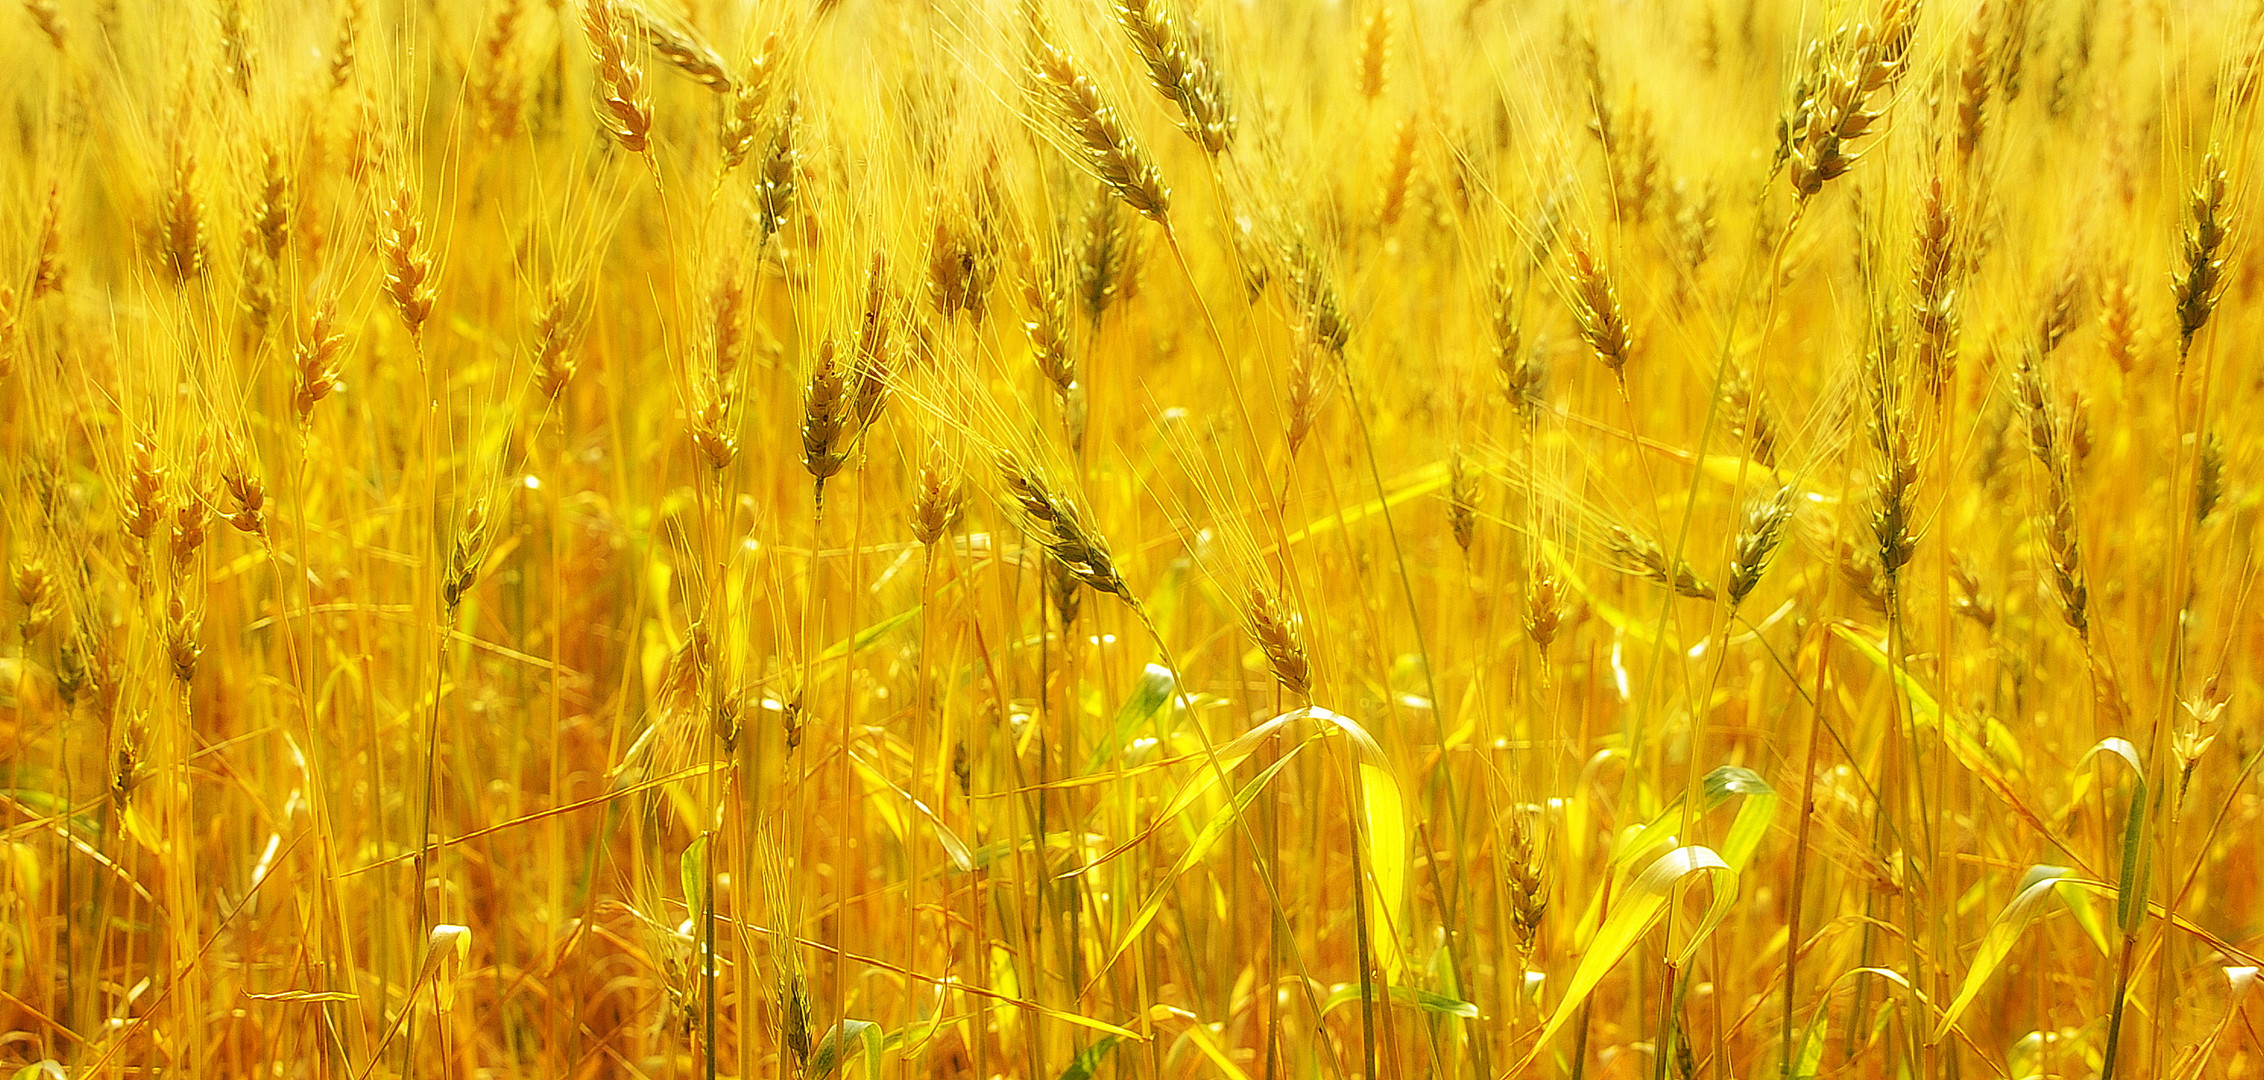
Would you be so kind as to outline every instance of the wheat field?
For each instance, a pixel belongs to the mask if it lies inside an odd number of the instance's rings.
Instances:
[[[2264,299],[2247,242],[2264,4],[2243,0],[25,0],[0,11],[8,124],[0,157],[0,1067],[15,1077],[1365,1080],[2254,1077],[2264,1072],[2258,698]]]

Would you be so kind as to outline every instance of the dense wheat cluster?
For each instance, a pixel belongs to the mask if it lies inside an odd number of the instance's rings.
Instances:
[[[16,1077],[778,1077],[799,1080],[1364,1080],[2258,1077],[2264,1070],[2260,566],[2264,308],[2252,229],[2264,5],[2252,0],[23,0],[0,11],[0,507],[0,1066]]]

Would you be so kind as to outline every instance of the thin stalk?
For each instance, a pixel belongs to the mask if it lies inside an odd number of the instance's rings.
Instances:
[[[1836,636],[1827,630],[1821,637],[1815,690],[1811,706],[1812,720],[1802,783],[1802,809],[1796,832],[1793,867],[1787,889],[1787,918],[1788,932],[1783,987],[1783,1032],[1780,1076],[1785,1080],[1793,1078],[1796,1062],[1794,1044],[1797,964],[1801,947],[1801,929],[1806,873],[1815,808],[1815,779],[1823,733],[1823,705],[1825,701],[1832,639]]]

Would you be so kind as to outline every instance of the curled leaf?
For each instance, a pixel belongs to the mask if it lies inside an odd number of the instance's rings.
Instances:
[[[452,1009],[456,984],[469,957],[472,939],[470,927],[440,923],[431,930],[426,957],[419,972],[418,983],[431,983],[438,1011],[446,1012]]]
[[[1512,1072],[1522,1072],[1543,1050],[1607,974],[1658,921],[1679,885],[1700,872],[1711,878],[1712,897],[1707,909],[1674,959],[1678,964],[1687,962],[1736,901],[1736,873],[1720,855],[1708,848],[1694,845],[1677,848],[1657,857],[1615,897],[1613,909],[1585,952],[1554,1012],[1525,1058]]]
[[[806,1075],[813,1080],[825,1080],[839,1071],[849,1058],[863,1052],[867,1080],[881,1080],[884,1037],[878,1024],[865,1020],[845,1019],[829,1030],[810,1054]]]
[[[2071,872],[2065,867],[2038,865],[2030,868],[2023,878],[2015,896],[1999,914],[1986,932],[1957,994],[1943,1014],[1928,1042],[1938,1042],[1948,1034],[1958,1018],[2002,963],[2021,934],[2047,911],[2047,903]]]

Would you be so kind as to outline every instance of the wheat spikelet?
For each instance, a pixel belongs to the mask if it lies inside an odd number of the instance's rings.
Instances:
[[[2089,637],[2089,599],[2070,481],[2070,450],[2062,436],[2065,422],[2053,404],[2041,364],[2042,354],[2033,348],[2024,351],[2015,375],[2016,389],[2027,421],[2030,452],[2043,467],[2047,479],[2046,506],[2040,522],[2053,570],[2052,582],[2064,621],[2082,637]]]
[[[749,62],[746,74],[731,86],[728,113],[718,138],[725,172],[733,170],[743,163],[760,133],[759,119],[768,108],[771,85],[782,59],[782,40],[780,34],[774,31],[766,35],[759,49]]]
[[[947,459],[940,445],[933,445],[920,471],[919,486],[912,505],[911,524],[914,538],[924,546],[931,547],[950,533],[962,514],[963,493],[958,472]]]
[[[122,525],[129,534],[138,540],[147,541],[152,537],[165,515],[163,494],[165,471],[156,464],[156,448],[146,439],[136,439],[131,450],[122,515]]]
[[[616,14],[641,36],[662,59],[708,89],[725,94],[733,93],[734,84],[721,57],[689,22],[658,4],[648,4],[638,0],[612,0]]]
[[[148,775],[147,752],[148,733],[146,718],[137,712],[119,723],[110,757],[108,787],[114,807],[122,813],[129,807],[137,790]]]
[[[186,684],[193,680],[203,651],[200,639],[202,616],[193,610],[177,595],[169,599],[163,628],[165,653],[170,671],[178,682]]]
[[[1991,10],[1987,0],[1981,0],[1970,15],[1957,73],[1956,121],[1954,143],[1960,167],[1974,160],[1986,129],[1986,111],[1990,88],[1988,48]]]
[[[1067,395],[1076,383],[1076,369],[1066,336],[1067,312],[1061,284],[1053,268],[1026,248],[1022,257],[1026,268],[1022,292],[1028,311],[1023,323],[1036,366],[1058,395]]]
[[[204,205],[196,186],[198,158],[177,136],[171,144],[171,165],[168,182],[160,208],[159,239],[162,268],[170,282],[179,287],[205,275],[207,264]]]
[[[1585,234],[1575,229],[1568,241],[1567,296],[1582,338],[1623,389],[1626,381],[1625,368],[1634,347],[1634,342],[1607,269],[1594,255]]]
[[[555,399],[563,392],[579,367],[575,352],[582,328],[582,309],[575,299],[576,289],[563,283],[554,283],[547,290],[535,324],[534,363],[536,387],[546,398]]]
[[[242,0],[225,0],[220,6],[219,19],[221,34],[223,72],[242,97],[250,98],[253,69],[253,55],[245,24]]]
[[[518,134],[523,106],[523,88],[517,58],[517,50],[524,0],[502,0],[495,8],[489,27],[482,37],[472,80],[471,97],[476,104],[476,122],[481,133],[490,139],[501,141]]]
[[[241,279],[238,294],[238,303],[251,327],[253,340],[263,338],[270,325],[276,300],[273,284],[274,272],[267,261],[260,257],[254,244],[257,235],[247,231]]]
[[[23,7],[53,48],[59,52],[65,49],[68,41],[69,24],[62,16],[54,0],[26,0]]]
[[[1391,8],[1387,5],[1378,5],[1371,10],[1364,21],[1355,74],[1360,95],[1371,101],[1379,97],[1385,89],[1390,49],[1391,27]]]
[[[2127,377],[2134,372],[2140,351],[2136,289],[2120,274],[2108,277],[2098,288],[2100,300],[2097,316],[2102,348],[2121,374]]]
[[[1532,562],[1527,575],[1525,591],[1526,611],[1522,624],[1528,636],[1545,656],[1555,640],[1561,625],[1564,605],[1563,587],[1552,564],[1545,558],[1536,558]]]
[[[2196,461],[2194,512],[2197,524],[2206,522],[2218,507],[2223,494],[2224,449],[2222,439],[2212,428],[2202,434]]]
[[[877,249],[871,257],[852,374],[854,384],[849,414],[857,431],[865,431],[876,423],[887,398],[893,369],[893,343],[890,338],[891,320],[886,257]]]
[[[326,297],[317,303],[309,315],[294,354],[297,379],[294,395],[294,406],[302,425],[310,420],[314,407],[335,388],[340,373],[339,363],[345,342],[343,335],[335,328],[336,304],[334,299]]]
[[[188,572],[198,551],[206,541],[207,499],[204,493],[193,489],[182,493],[175,503],[170,536],[170,552],[173,571],[177,577]]]
[[[1082,582],[1076,571],[1067,564],[1055,559],[1047,559],[1045,567],[1045,583],[1048,600],[1056,614],[1060,626],[1066,631],[1076,620],[1081,611],[1082,595]]]
[[[2009,0],[1999,9],[1998,32],[1994,81],[2002,88],[2007,106],[2017,101],[2022,91],[2026,57],[2032,47],[2030,30],[2035,5],[2033,0]]]
[[[1180,110],[1182,130],[1209,154],[1225,152],[1233,140],[1236,121],[1214,58],[1198,24],[1176,18],[1164,0],[1115,0],[1117,18],[1142,59],[1157,90]]]
[[[1894,362],[1898,355],[1892,339],[1873,345],[1866,371],[1870,385],[1870,441],[1880,460],[1872,492],[1880,503],[1869,521],[1881,578],[1886,584],[1886,599],[1893,600],[1897,579],[1919,545],[1912,488],[1918,486],[1918,454],[1911,438],[1911,418],[1902,405],[1902,382]]]
[[[1536,835],[1537,827],[1521,809],[1512,811],[1509,817],[1503,853],[1511,895],[1510,916],[1521,952],[1530,959],[1533,955],[1540,927],[1546,915],[1550,894],[1548,864],[1544,859]]]
[[[1976,622],[1985,630],[1994,630],[1998,616],[1996,604],[1986,593],[1980,580],[1963,554],[1953,551],[1951,555],[1950,575],[1960,594],[1954,603],[1957,613]]]
[[[2217,740],[2231,697],[2224,688],[2221,670],[2205,680],[2199,692],[2179,700],[2181,717],[2172,733],[2171,750],[2179,768],[2178,801],[2182,802],[2190,784],[2195,767]]]
[[[1497,264],[1494,274],[1492,320],[1495,361],[1505,399],[1529,439],[1536,433],[1541,416],[1547,406],[1548,384],[1548,366],[1545,352],[1538,341],[1527,347],[1519,314],[1520,301],[1510,281],[1507,267]]]
[[[2179,325],[2179,352],[2181,364],[2191,347],[2192,340],[2208,322],[2217,304],[2225,262],[2223,249],[2229,228],[2226,218],[2227,172],[2214,148],[2201,161],[2200,175],[2189,196],[2188,217],[2181,235],[2180,264],[2172,285]]]
[[[801,428],[804,467],[814,481],[816,498],[821,506],[825,482],[836,474],[847,460],[844,438],[850,407],[846,375],[836,357],[836,343],[830,336],[820,344],[818,359],[806,387]]]
[[[292,183],[281,153],[271,140],[263,144],[260,156],[262,180],[252,209],[250,231],[258,237],[260,251],[271,264],[279,259],[289,239],[292,208]]]
[[[1834,568],[1851,593],[1869,610],[1882,614],[1887,613],[1889,582],[1878,561],[1875,546],[1834,539],[1832,552]]]
[[[1792,137],[1783,151],[1789,159],[1791,184],[1803,202],[1820,192],[1825,184],[1852,169],[1858,156],[1849,145],[1870,133],[1885,111],[1892,85],[1900,79],[1915,28],[1916,0],[1884,0],[1874,19],[1840,29],[1823,53],[1814,83],[1795,89],[1808,95],[1795,111],[1806,123],[1786,127]]]
[[[1712,254],[1718,220],[1716,211],[1718,194],[1713,183],[1708,181],[1701,185],[1695,197],[1689,193],[1687,179],[1678,179],[1669,190],[1673,208],[1672,220],[1681,262],[1690,275],[1694,277],[1706,266]]]
[[[1931,396],[1938,398],[1954,378],[1958,323],[1951,277],[1957,254],[1953,243],[1954,215],[1946,201],[1940,176],[1935,176],[1923,188],[1910,277],[1911,295],[1911,324],[1915,339],[1913,362],[1924,387]]]
[[[2040,356],[2048,357],[2077,325],[2081,277],[2073,271],[2072,266],[2063,269],[2055,278],[2037,322],[2037,341]]]
[[[608,135],[628,152],[643,153],[648,147],[652,118],[641,67],[630,54],[631,21],[614,0],[586,0],[584,7],[584,28],[597,64],[596,86],[600,121]]]
[[[1078,239],[1075,262],[1078,270],[1078,298],[1090,322],[1097,327],[1110,307],[1118,298],[1129,275],[1134,239],[1117,202],[1103,185],[1089,204]]]
[[[1405,210],[1410,180],[1414,169],[1418,134],[1415,118],[1411,116],[1401,122],[1394,137],[1392,149],[1383,182],[1383,192],[1378,213],[1379,222],[1386,228],[1397,224]]]
[[[234,463],[224,470],[222,480],[237,508],[224,515],[224,519],[233,527],[246,534],[257,536],[265,534],[264,508],[265,504],[265,488],[263,482],[240,463]]]
[[[786,225],[796,192],[799,157],[795,142],[799,118],[799,101],[790,94],[773,126],[756,181],[758,208],[757,220],[761,239],[766,242]]]
[[[798,963],[780,965],[782,969],[776,983],[774,1008],[779,1019],[781,1042],[794,1057],[798,1073],[807,1069],[814,1044],[812,1033],[812,1003],[807,981]],[[787,954],[792,955],[792,947],[788,947]]]
[[[1611,524],[1605,528],[1602,544],[1615,570],[1650,580],[1684,597],[1708,600],[1716,598],[1714,588],[1696,573],[1687,561],[1675,560],[1671,565],[1664,550],[1658,542],[1623,525]]]
[[[1614,162],[1609,174],[1612,184],[1613,205],[1626,220],[1640,224],[1650,217],[1657,199],[1661,166],[1659,145],[1649,109],[1638,106],[1630,110],[1626,129],[1630,136],[1606,149]]]
[[[59,610],[58,585],[44,558],[35,552],[21,558],[16,564],[13,581],[18,602],[23,611],[18,623],[22,640],[28,642],[40,636],[54,620]]]
[[[1042,473],[1019,462],[1012,453],[1001,450],[993,460],[1012,503],[1020,509],[1030,529],[1051,558],[1069,568],[1076,578],[1097,591],[1132,599],[1101,537],[1085,525],[1077,505],[1056,491]]]
[[[65,282],[66,268],[62,260],[62,189],[60,183],[51,185],[42,213],[35,261],[27,298],[35,303],[45,296],[60,292]]]
[[[351,79],[355,69],[359,36],[365,0],[345,0],[340,9],[329,61],[328,60],[332,90],[343,89]]]
[[[1767,394],[1754,385],[1752,371],[1739,367],[1732,371],[1724,389],[1724,403],[1729,412],[1730,431],[1744,442],[1747,456],[1760,465],[1774,469],[1778,463],[1778,432],[1774,409]]]
[[[413,193],[405,180],[397,188],[393,199],[384,212],[381,245],[385,263],[384,292],[413,338],[421,337],[423,326],[431,312],[433,293],[429,280],[432,272],[432,259],[421,243],[422,223],[416,209]]]
[[[727,258],[718,272],[716,283],[710,294],[709,378],[719,394],[727,400],[735,396],[732,392],[741,359],[747,302],[747,290],[734,261]]]
[[[1310,435],[1319,414],[1335,385],[1330,367],[1323,363],[1325,346],[1307,324],[1300,322],[1291,348],[1286,399],[1287,411],[1287,440],[1292,455],[1296,454]]]
[[[1031,35],[1031,72],[1039,94],[1073,146],[1078,160],[1129,206],[1159,224],[1168,225],[1169,193],[1157,168],[1114,109],[1103,98],[1097,85],[1080,69],[1072,56],[1055,41],[1034,7],[1026,9]]]
[[[1734,552],[1724,590],[1728,602],[1733,609],[1740,605],[1757,585],[1768,568],[1783,538],[1794,509],[1793,490],[1788,486],[1779,486],[1772,492],[1759,492],[1748,502],[1742,523],[1734,542]]]
[[[1497,261],[1491,269],[1489,315],[1494,342],[1496,367],[1502,374],[1513,405],[1518,397],[1513,390],[1524,381],[1511,373],[1521,361],[1524,342],[1519,300],[1508,266]]]
[[[1476,476],[1467,469],[1462,452],[1457,448],[1450,457],[1447,514],[1451,533],[1458,546],[1467,554],[1474,538],[1477,507],[1480,497]]]
[[[1289,610],[1277,593],[1263,585],[1252,585],[1246,592],[1243,613],[1246,630],[1266,657],[1275,678],[1285,690],[1299,697],[1308,696],[1310,689],[1310,664],[1301,631],[1302,618]]]
[[[948,320],[963,312],[978,324],[984,318],[999,269],[999,253],[995,227],[996,210],[987,199],[975,198],[971,210],[954,198],[938,202],[928,257],[928,292],[937,312]]]
[[[472,586],[485,556],[489,537],[488,501],[481,497],[472,499],[466,505],[454,535],[442,582],[442,598],[445,606],[452,614]]]
[[[703,384],[698,391],[699,402],[692,415],[690,423],[690,438],[701,457],[712,470],[719,472],[729,468],[736,460],[738,445],[732,428],[730,402],[719,389],[710,384]]]
[[[1591,26],[1576,21],[1568,9],[1562,25],[1561,44],[1577,66],[1581,81],[1578,89],[1589,114],[1585,129],[1594,137],[1608,162],[1616,162],[1619,127],[1618,110],[1603,71],[1601,52]]]
[[[1246,215],[1235,219],[1228,232],[1235,259],[1240,268],[1245,299],[1253,303],[1259,299],[1274,278],[1273,267],[1255,232],[1251,221]]]
[[[1320,252],[1299,233],[1292,233],[1284,243],[1280,258],[1289,293],[1301,321],[1316,341],[1340,360],[1349,341],[1350,327],[1345,317],[1333,278]]]

